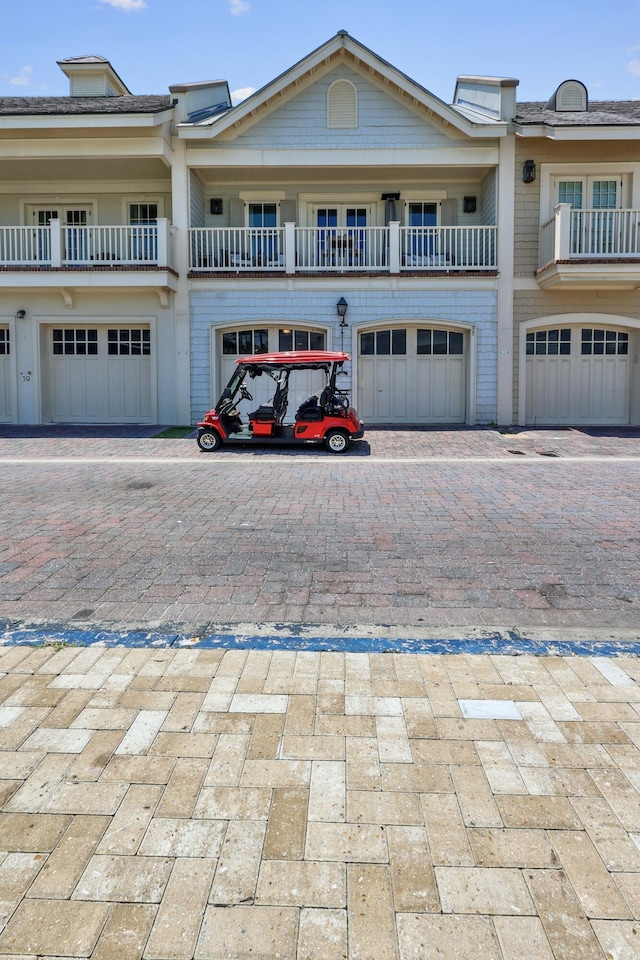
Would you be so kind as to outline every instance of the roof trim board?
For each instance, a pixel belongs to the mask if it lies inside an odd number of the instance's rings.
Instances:
[[[340,32],[305,58],[238,105],[221,116],[192,124],[182,123],[178,125],[179,137],[187,139],[216,138],[227,131],[256,122],[257,115],[264,116],[289,94],[298,92],[305,81],[310,82],[333,67],[340,56],[350,55],[354,66],[367,70],[372,79],[378,77],[387,89],[395,86],[395,94],[408,100],[417,110],[425,110],[432,121],[436,121],[470,137],[497,137],[506,135],[509,126],[506,122],[488,119],[484,117],[472,120],[431,93],[344,32]]]

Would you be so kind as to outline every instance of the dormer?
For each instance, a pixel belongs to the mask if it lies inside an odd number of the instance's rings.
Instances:
[[[514,116],[516,91],[519,81],[514,78],[504,78],[466,75],[457,77],[453,105],[461,111],[472,117],[477,116],[494,120],[510,121]]]
[[[566,80],[560,84],[555,92],[546,104],[546,109],[558,112],[565,112],[588,111],[588,94],[586,86],[579,81],[575,80]]]
[[[169,90],[172,96],[175,110],[174,116],[177,123],[191,123],[195,124],[212,119],[224,113],[231,108],[231,99],[228,82],[224,80],[210,81],[170,85]]]
[[[67,59],[57,62],[60,68],[70,80],[70,97],[116,97],[132,94],[115,71],[108,60],[98,55],[92,55]]]

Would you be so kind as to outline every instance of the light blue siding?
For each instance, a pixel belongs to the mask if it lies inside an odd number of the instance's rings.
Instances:
[[[457,321],[476,325],[476,419],[478,423],[488,423],[496,420],[497,402],[496,360],[497,350],[497,299],[495,291],[451,291],[429,292],[424,290],[402,291],[349,290],[341,286],[320,291],[252,290],[209,291],[193,292],[191,296],[191,359],[192,421],[196,422],[217,398],[211,396],[211,344],[212,328],[244,322],[249,326],[311,324],[332,325],[333,332],[332,349],[340,349],[341,341],[335,304],[342,295],[349,303],[348,324],[344,339],[344,350],[353,353],[352,330],[354,325],[379,321],[398,323]]]
[[[452,139],[436,127],[421,119],[419,113],[408,108],[399,99],[384,91],[347,66],[342,66],[332,71],[231,141],[223,142],[212,141],[213,149],[268,148],[379,148],[383,147],[406,148],[449,148],[454,142],[457,149],[468,145],[473,146],[473,140]],[[358,96],[358,127],[354,129],[327,129],[327,91],[332,82],[343,78],[351,81],[356,88]]]

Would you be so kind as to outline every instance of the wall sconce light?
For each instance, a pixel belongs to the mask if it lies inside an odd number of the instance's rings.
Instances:
[[[340,327],[345,328],[347,325],[346,319],[345,319],[348,307],[348,304],[344,297],[341,297],[336,306],[337,313],[340,318]]]
[[[524,183],[531,183],[535,181],[536,177],[536,168],[535,161],[531,159],[524,161],[522,172],[522,178]]]
[[[16,319],[23,319],[26,315],[26,311],[23,309],[19,309],[16,313]]]

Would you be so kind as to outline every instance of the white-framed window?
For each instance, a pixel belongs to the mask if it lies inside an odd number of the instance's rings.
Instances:
[[[327,127],[331,129],[352,129],[358,127],[358,102],[357,89],[351,81],[344,79],[338,79],[331,84],[327,92]]]
[[[279,204],[276,202],[249,202],[245,204],[245,218],[247,227],[255,227],[276,228],[278,225],[279,213]]]
[[[570,203],[573,209],[590,209],[594,210],[609,209],[620,209],[622,199],[622,181],[621,177],[597,175],[599,176],[561,177],[555,179],[555,187],[556,203]]]

